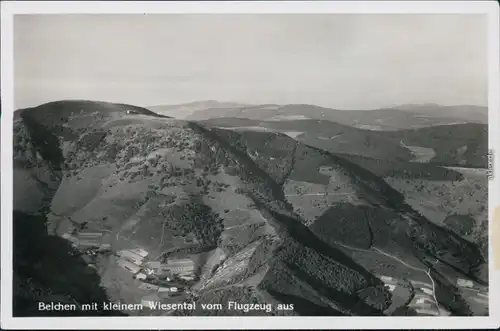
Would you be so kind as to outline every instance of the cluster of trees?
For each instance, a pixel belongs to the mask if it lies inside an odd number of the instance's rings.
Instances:
[[[335,241],[341,242],[347,245],[363,249],[369,249],[372,244],[372,240],[366,212],[363,207],[356,206],[348,204],[342,204],[330,208],[325,212],[311,225],[311,229],[317,236],[330,245],[334,245]]]
[[[447,227],[449,229],[458,234],[462,236],[466,236],[471,234],[473,230],[475,223],[474,219],[467,215],[452,215],[445,218],[443,222]]]
[[[378,310],[383,311],[387,309],[391,305],[392,301],[392,296],[390,292],[386,290],[383,284],[379,284],[377,285],[368,287],[359,291],[358,292],[358,296],[370,306]]]
[[[220,243],[220,239],[223,229],[223,219],[216,213],[212,211],[210,207],[202,203],[196,201],[192,201],[184,205],[175,205],[167,209],[164,213],[166,217],[166,226],[172,231],[175,236],[184,236],[190,233],[193,233],[197,239],[200,245],[206,248],[215,248]]]
[[[472,236],[473,240],[478,246],[480,250],[482,255],[487,262],[488,258],[488,221],[489,220],[485,219],[484,220],[477,222],[474,227],[472,232]]]
[[[88,151],[91,151],[98,147],[107,134],[107,132],[93,129],[93,130],[84,135],[78,140],[76,148],[79,150],[84,149]]]
[[[408,233],[413,244],[416,250],[421,252],[425,255],[436,256],[445,261],[449,264],[465,273],[469,273],[472,268],[484,261],[480,251],[476,245],[469,242],[447,229],[438,226],[425,219],[412,220]]]

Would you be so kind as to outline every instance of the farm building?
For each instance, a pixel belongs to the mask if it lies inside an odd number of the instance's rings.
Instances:
[[[120,257],[134,263],[138,265],[142,265],[143,261],[143,257],[130,251],[131,250],[122,250],[117,253]]]
[[[424,297],[422,296],[417,298],[416,303],[418,305],[422,305],[428,303],[433,304],[434,302],[434,301],[427,297]]]
[[[488,292],[478,292],[477,295],[483,297],[483,298],[487,298],[489,297]]]
[[[118,260],[118,265],[135,275],[141,271],[141,267],[129,261],[123,260]]]
[[[147,275],[141,272],[136,275],[135,276],[136,279],[141,280],[145,280],[147,277]]]
[[[170,288],[168,287],[159,287],[158,289],[158,293],[170,292]]]
[[[473,282],[469,280],[461,279],[459,278],[457,281],[457,286],[462,287],[471,288],[475,287],[474,286]]]
[[[175,266],[167,265],[166,268],[167,269],[173,273],[175,274],[179,274],[183,273],[183,274],[195,271],[191,267],[187,266]]]
[[[137,255],[142,257],[143,258],[147,257],[149,253],[143,249],[141,248],[135,248],[137,249],[132,249],[129,251]]]
[[[91,238],[99,238],[103,236],[103,233],[99,232],[80,232],[78,235],[78,236],[84,238],[82,237]]]
[[[156,272],[157,271],[162,267],[161,263],[157,261],[149,261],[147,262],[146,262],[145,266],[149,269]]]
[[[423,292],[428,295],[433,295],[433,293],[432,289],[426,288],[427,287],[424,287],[420,288],[422,292]]]
[[[194,280],[194,276],[188,275],[180,275],[179,277],[184,280],[189,281],[190,281]]]
[[[177,264],[188,265],[193,264],[194,266],[194,262],[190,259],[167,259],[167,264]]]
[[[161,264],[160,262],[156,261],[150,261],[145,263],[145,267],[147,268],[147,271],[150,275],[155,274],[157,275],[165,273],[169,273],[169,270],[165,264]]]
[[[161,263],[157,261],[149,261],[144,264],[144,266],[147,268],[150,275],[157,273],[161,271]]]
[[[193,273],[195,269],[195,265],[193,261],[190,259],[180,259],[176,260],[168,260],[166,264],[161,267],[167,269],[174,273],[181,274],[189,273]]]
[[[392,277],[386,276],[381,276],[380,279],[385,283],[393,284],[397,283],[396,280],[395,281]]]

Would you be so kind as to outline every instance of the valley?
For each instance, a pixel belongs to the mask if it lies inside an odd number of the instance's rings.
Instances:
[[[478,296],[487,296],[488,277],[483,274],[488,259],[485,253],[486,232],[487,180],[470,169],[482,166],[483,126],[477,123],[387,131],[372,131],[330,121],[302,119],[296,107],[261,106],[259,112],[274,119],[221,118],[199,121],[190,119],[201,110],[193,110],[186,120],[171,118],[140,107],[91,101],[60,101],[18,111],[14,125],[14,209],[17,214],[43,218],[46,235],[65,241],[83,233],[102,233],[90,247],[106,247],[106,252],[90,253],[79,244],[69,250],[79,251],[83,259],[94,256],[87,271],[110,301],[130,303],[152,300],[171,303],[186,299],[202,303],[248,302],[294,304],[294,311],[253,312],[258,315],[328,315],[332,316],[437,315],[467,316],[487,314],[486,304],[478,305]],[[177,260],[191,260],[192,272],[184,282],[174,267],[164,288],[183,288],[182,294],[158,292],[161,286],[143,286],[151,281],[150,264],[166,265]],[[133,273],[126,271],[117,256],[120,252],[138,249],[147,252]],[[232,315],[234,311],[175,311],[174,315]],[[256,114],[248,105],[227,104],[225,109],[232,112]],[[472,220],[465,230],[456,216],[470,216]],[[90,300],[80,295],[73,298],[82,305]],[[460,280],[469,281],[473,287],[464,289]],[[418,291],[418,281],[431,289]],[[170,107],[170,115],[183,108]],[[25,314],[28,308],[19,308],[19,314]],[[284,113],[295,117],[283,119]],[[20,235],[19,244],[26,241]]]

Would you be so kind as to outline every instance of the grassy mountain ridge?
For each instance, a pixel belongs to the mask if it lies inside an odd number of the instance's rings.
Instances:
[[[113,248],[130,248],[131,244],[143,247],[152,255],[197,257],[206,253],[216,262],[213,268],[201,262],[197,296],[200,301],[212,300],[211,294],[223,301],[229,296],[244,298],[247,288],[256,299],[287,303],[289,299],[298,304],[294,314],[312,314],[304,302],[310,302],[333,315],[381,315],[390,303],[390,295],[383,287],[381,281],[341,251],[336,241],[319,235],[313,226],[319,220],[331,231],[339,225],[336,215],[323,214],[331,207],[345,208],[345,214],[354,224],[358,224],[357,210],[372,212],[370,230],[378,242],[390,239],[391,245],[376,245],[404,252],[404,257],[421,261],[434,256],[464,273],[470,273],[482,260],[477,248],[442,228],[433,225],[406,205],[402,196],[374,174],[341,157],[304,145],[282,134],[263,132],[226,130],[149,114],[140,110],[127,115],[128,106],[86,102],[83,112],[79,103],[63,103],[45,113],[46,104],[35,111],[23,111],[21,124],[27,126],[29,144],[51,168],[58,172],[60,181],[50,201],[50,217],[58,221],[51,225],[59,235],[70,226],[68,216],[76,223],[86,222],[90,230],[108,230]],[[346,196],[329,196],[333,200],[320,207],[311,208],[304,202],[293,198],[288,189],[299,182],[314,188],[326,185]],[[457,314],[467,314],[467,307],[458,299],[453,304],[442,294],[443,301]],[[109,295],[114,299],[133,296],[135,289],[124,286]],[[321,212],[324,218],[305,218],[300,208],[313,209]],[[379,210],[386,210],[394,219],[392,224],[383,225]],[[367,234],[363,229],[348,244]],[[112,262],[104,262],[109,270],[114,268]],[[389,232],[395,226],[400,229],[397,233]],[[359,222],[359,229],[368,224]],[[18,147],[25,156],[24,147]]]
[[[104,114],[99,118],[101,125],[95,118],[92,128],[80,133],[82,126],[77,117],[72,117],[64,131],[58,131],[55,135],[58,142],[49,149],[45,139],[36,139],[33,143],[37,148],[42,158],[52,158],[49,163],[55,168],[61,169],[62,176],[61,183],[51,202],[51,210],[58,215],[66,215],[78,222],[84,220],[89,222],[89,228],[106,228],[120,233],[151,251],[155,250],[155,243],[146,237],[155,229],[151,221],[157,219],[159,224],[168,220],[168,212],[173,206],[158,209],[155,203],[161,201],[166,190],[161,191],[159,187],[146,189],[155,183],[167,184],[162,188],[174,186],[182,189],[187,195],[183,201],[177,201],[176,206],[184,206],[192,202],[191,196],[198,196],[215,212],[218,206],[208,200],[203,191],[207,189],[203,184],[199,187],[193,187],[193,171],[206,176],[216,176],[220,170],[210,168],[211,162],[202,158],[215,148],[213,165],[219,167],[224,163],[236,173],[232,176],[220,175],[226,180],[236,175],[241,183],[242,190],[254,193],[265,203],[278,210],[287,206],[276,194],[274,184],[266,178],[262,170],[254,165],[248,157],[244,157],[216,142],[209,136],[201,135],[190,128],[193,124],[174,122],[168,119],[141,118],[133,114],[129,121],[125,116],[109,122],[109,114]],[[344,287],[345,280],[341,278],[324,286],[338,288],[355,302],[356,291],[380,282],[367,272],[350,287]],[[110,206],[104,210],[96,205],[110,204],[110,199],[103,185],[126,200],[136,200],[137,208],[129,208]],[[45,137],[38,125],[43,126],[47,132],[52,132],[59,122],[44,118],[44,122],[35,124],[35,137]],[[118,215],[125,216],[124,211],[131,216],[130,221],[144,211],[143,220],[134,225],[121,224]],[[88,175],[95,179],[97,174],[101,181],[85,180],[89,187],[79,186],[79,193],[74,190],[81,176],[83,181]],[[265,236],[275,236],[287,242],[285,234],[277,235],[270,225]],[[196,240],[202,243],[210,233],[202,233]],[[350,314],[364,314],[355,308],[346,308]],[[110,183],[109,187],[102,184],[118,177],[120,182]],[[330,269],[345,268],[342,264],[334,263]],[[295,243],[295,250],[304,250],[302,243]],[[320,258],[321,254],[312,248],[309,253]],[[34,119],[31,113],[23,113],[22,118]],[[105,133],[96,135],[88,141],[88,135],[101,131]],[[162,152],[167,149],[170,162],[166,161]],[[252,218],[260,214],[257,208]],[[31,128],[32,123],[28,120],[25,124]],[[69,192],[76,193],[76,197],[69,196]],[[243,200],[252,201],[241,194]],[[225,208],[232,208],[219,201]],[[161,246],[158,251],[162,251],[167,247]],[[64,113],[56,114],[64,119]],[[121,199],[114,198],[115,204]],[[257,236],[254,241],[263,239]],[[123,190],[128,184],[129,190]],[[227,268],[234,268],[230,263]],[[113,185],[118,189],[112,190]],[[142,157],[144,161],[138,161]]]

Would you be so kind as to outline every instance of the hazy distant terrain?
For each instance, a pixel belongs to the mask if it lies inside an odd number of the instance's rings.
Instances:
[[[205,101],[198,101],[184,104],[174,105],[164,105],[152,106],[148,107],[148,109],[162,115],[173,117],[179,119],[184,119],[192,115],[197,112],[215,108],[221,109],[221,115],[228,109],[232,109],[246,106],[246,105],[233,102],[219,102],[211,100]]]
[[[434,310],[462,316],[488,314],[487,304],[477,304],[477,294],[487,291],[487,259],[484,248],[487,232],[485,217],[487,181],[482,175],[472,178],[445,166],[482,167],[482,151],[488,148],[482,123],[411,129],[403,126],[427,126],[415,114],[393,110],[369,111],[367,117],[354,117],[358,112],[336,111],[313,106],[245,106],[230,104],[223,106],[212,102],[149,110],[135,106],[86,101],[58,101],[19,111],[14,126],[14,221],[19,230],[15,236],[16,315],[30,315],[35,299],[29,295],[29,286],[43,289],[44,299],[49,299],[55,285],[49,281],[59,270],[48,267],[56,260],[36,266],[32,262],[37,251],[30,250],[29,242],[40,241],[39,248],[48,240],[59,240],[72,229],[106,233],[101,241],[111,245],[111,253],[93,256],[95,269],[85,268],[86,252],[74,252],[72,260],[56,257],[70,267],[75,262],[74,276],[55,289],[57,296],[67,292],[65,299],[82,303],[104,299],[134,303],[149,293],[115,263],[114,253],[121,249],[143,248],[151,259],[188,258],[196,263],[196,279],[185,284],[186,291],[181,298],[204,303],[223,303],[230,299],[235,301],[294,305],[294,310],[253,313],[257,315],[320,315],[343,316],[423,315],[416,297],[427,295]],[[210,114],[220,114],[208,121],[179,120],[172,116],[190,106],[188,119],[205,119]],[[390,132],[358,129],[362,125],[375,124],[379,117]],[[476,290],[472,292],[457,287],[459,277],[472,281]],[[456,225],[467,217],[473,219],[465,230]],[[415,154],[425,154],[425,147],[436,154],[427,160]],[[30,223],[40,230],[28,236],[25,232]],[[454,119],[442,118],[433,122],[443,125]],[[224,310],[210,314],[230,315],[236,312]],[[431,294],[425,294],[418,284],[430,287]],[[199,315],[211,312],[198,310],[184,314]],[[78,272],[89,274],[88,278],[78,278]],[[387,283],[387,277],[395,280],[395,287]]]
[[[192,120],[204,120],[216,118],[240,118],[264,121],[304,120],[308,119],[332,121],[336,123],[369,130],[393,130],[417,128],[440,125],[467,123],[487,123],[487,108],[475,106],[442,106],[429,104],[425,105],[406,105],[399,107],[369,110],[339,110],[304,104],[280,105],[271,104],[246,106],[232,103],[219,103],[211,101],[198,103],[185,104],[185,108],[178,106],[150,107],[152,111],[174,108],[178,110],[177,116],[170,115],[173,117]]]
[[[488,108],[479,106],[469,105],[443,106],[436,104],[409,104],[407,105],[402,105],[394,107],[394,109],[409,112],[418,113],[437,118],[444,117],[461,119],[464,121],[469,122],[488,123]]]

